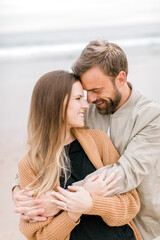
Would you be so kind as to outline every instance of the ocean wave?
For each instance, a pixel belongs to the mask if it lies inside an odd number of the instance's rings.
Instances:
[[[87,44],[87,42],[82,42],[84,43],[73,43],[59,44],[39,45],[22,46],[6,47],[0,48],[0,59],[23,58],[38,57],[62,57],[60,56],[66,57],[73,56],[78,53],[82,51]],[[160,37],[146,37],[148,38],[122,39],[113,41],[111,41],[116,43],[123,48],[131,48],[143,46],[158,45],[160,44]]]

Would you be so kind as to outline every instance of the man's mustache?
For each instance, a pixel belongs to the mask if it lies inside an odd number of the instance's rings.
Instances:
[[[95,101],[94,100],[93,104],[99,104],[101,102],[107,102],[107,101],[103,99],[99,99]]]

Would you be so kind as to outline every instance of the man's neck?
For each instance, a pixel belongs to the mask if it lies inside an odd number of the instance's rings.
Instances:
[[[117,108],[115,109],[117,110],[128,100],[131,94],[131,89],[127,82],[126,82],[123,89],[122,96],[121,100]]]

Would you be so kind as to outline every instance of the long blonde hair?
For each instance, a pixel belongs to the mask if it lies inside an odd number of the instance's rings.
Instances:
[[[63,172],[66,178],[69,167],[69,162],[64,150],[64,144],[66,124],[66,113],[71,93],[73,83],[79,80],[71,73],[64,71],[60,70],[58,71],[54,71],[47,73],[40,78],[37,82],[34,88],[32,95],[31,102],[29,119],[28,124],[28,143],[29,147],[28,156],[28,160],[36,176],[36,178],[30,186],[35,190],[35,195],[38,196],[43,193],[51,189],[56,187],[62,173]],[[64,99],[66,103],[64,107]],[[67,97],[67,101],[65,100]]]

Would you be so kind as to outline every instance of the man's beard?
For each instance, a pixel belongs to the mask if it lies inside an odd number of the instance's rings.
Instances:
[[[99,99],[92,103],[96,104],[102,101],[105,103],[105,106],[101,108],[96,105],[97,108],[100,114],[105,115],[112,114],[115,110],[119,104],[121,100],[122,96],[120,92],[119,93],[118,89],[115,88],[115,94],[113,99],[109,98],[109,100]]]

